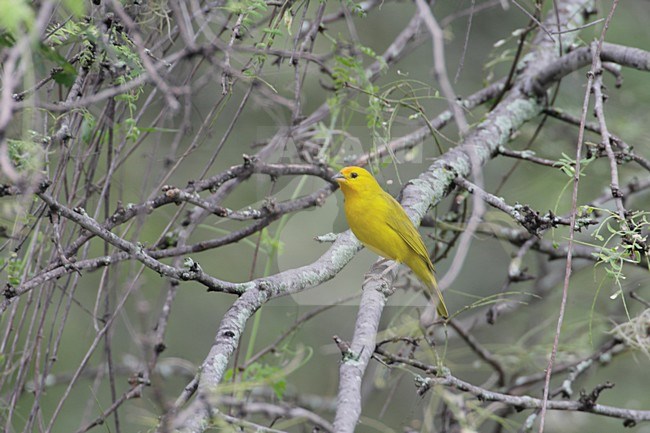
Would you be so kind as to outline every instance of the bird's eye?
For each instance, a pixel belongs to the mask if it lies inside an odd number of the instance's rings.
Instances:
[[[352,172],[350,175],[351,178],[357,178],[358,176],[359,175],[355,172]]]

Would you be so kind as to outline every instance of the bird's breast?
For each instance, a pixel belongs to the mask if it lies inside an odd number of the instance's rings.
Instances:
[[[404,262],[408,249],[404,241],[387,223],[387,216],[385,207],[371,200],[352,200],[346,199],[345,204],[345,210],[347,221],[352,231],[362,244],[377,254],[383,257],[400,262]]]

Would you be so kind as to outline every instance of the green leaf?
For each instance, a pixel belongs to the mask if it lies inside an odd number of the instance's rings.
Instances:
[[[260,382],[265,382],[269,383],[274,392],[279,399],[283,399],[282,398],[286,389],[286,378],[283,371],[280,367],[262,363],[253,363],[247,370],[245,374],[245,378],[247,381]]]
[[[89,144],[94,134],[96,123],[96,119],[90,112],[86,111],[84,114],[81,127],[81,138],[84,143]]]
[[[607,230],[611,233],[614,234],[618,234],[618,230],[616,228],[612,227],[610,223],[608,222],[606,225]]]
[[[54,48],[41,43],[39,47],[39,51],[45,59],[50,61],[54,63],[57,67],[61,69],[60,74],[71,76],[76,79],[77,72],[75,68],[67,60],[64,56],[63,56]]]
[[[56,83],[63,85],[69,88],[73,85],[75,81],[77,76],[76,72],[74,73],[70,73],[62,71],[57,71],[52,74],[52,77]]]
[[[8,139],[8,150],[11,161],[15,168],[22,172],[29,173],[34,173],[41,170],[43,165],[43,149],[38,143],[28,140],[22,140]]]
[[[290,9],[287,9],[284,14],[283,16],[283,20],[288,32],[289,36],[292,36],[292,32],[291,28],[293,21],[293,16]]]
[[[286,389],[286,380],[283,379],[272,383],[272,388],[276,396],[281,400],[283,397],[284,393]]]
[[[270,28],[267,27],[267,28],[262,29],[263,32],[269,34],[269,35],[278,36],[280,37],[283,36],[283,32],[282,31],[278,29],[274,29]]]

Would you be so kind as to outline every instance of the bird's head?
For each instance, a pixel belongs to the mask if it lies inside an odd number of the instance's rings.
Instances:
[[[363,168],[355,166],[349,166],[340,170],[332,179],[338,183],[344,193],[353,192],[359,192],[365,190],[369,190],[377,188],[380,188],[373,175]]]

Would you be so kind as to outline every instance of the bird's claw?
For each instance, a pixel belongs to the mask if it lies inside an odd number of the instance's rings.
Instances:
[[[378,281],[383,280],[384,285],[388,286],[389,282],[386,276],[391,272],[398,266],[399,266],[399,262],[393,262],[383,270],[379,273],[373,272],[366,273],[364,276],[363,287],[369,282],[373,280]],[[379,266],[385,263],[390,261],[390,259],[385,259],[385,258],[378,261],[373,267]]]
[[[364,279],[362,283],[362,288],[366,286],[370,281],[378,281],[383,279],[384,275],[373,273],[367,273],[364,275]]]

